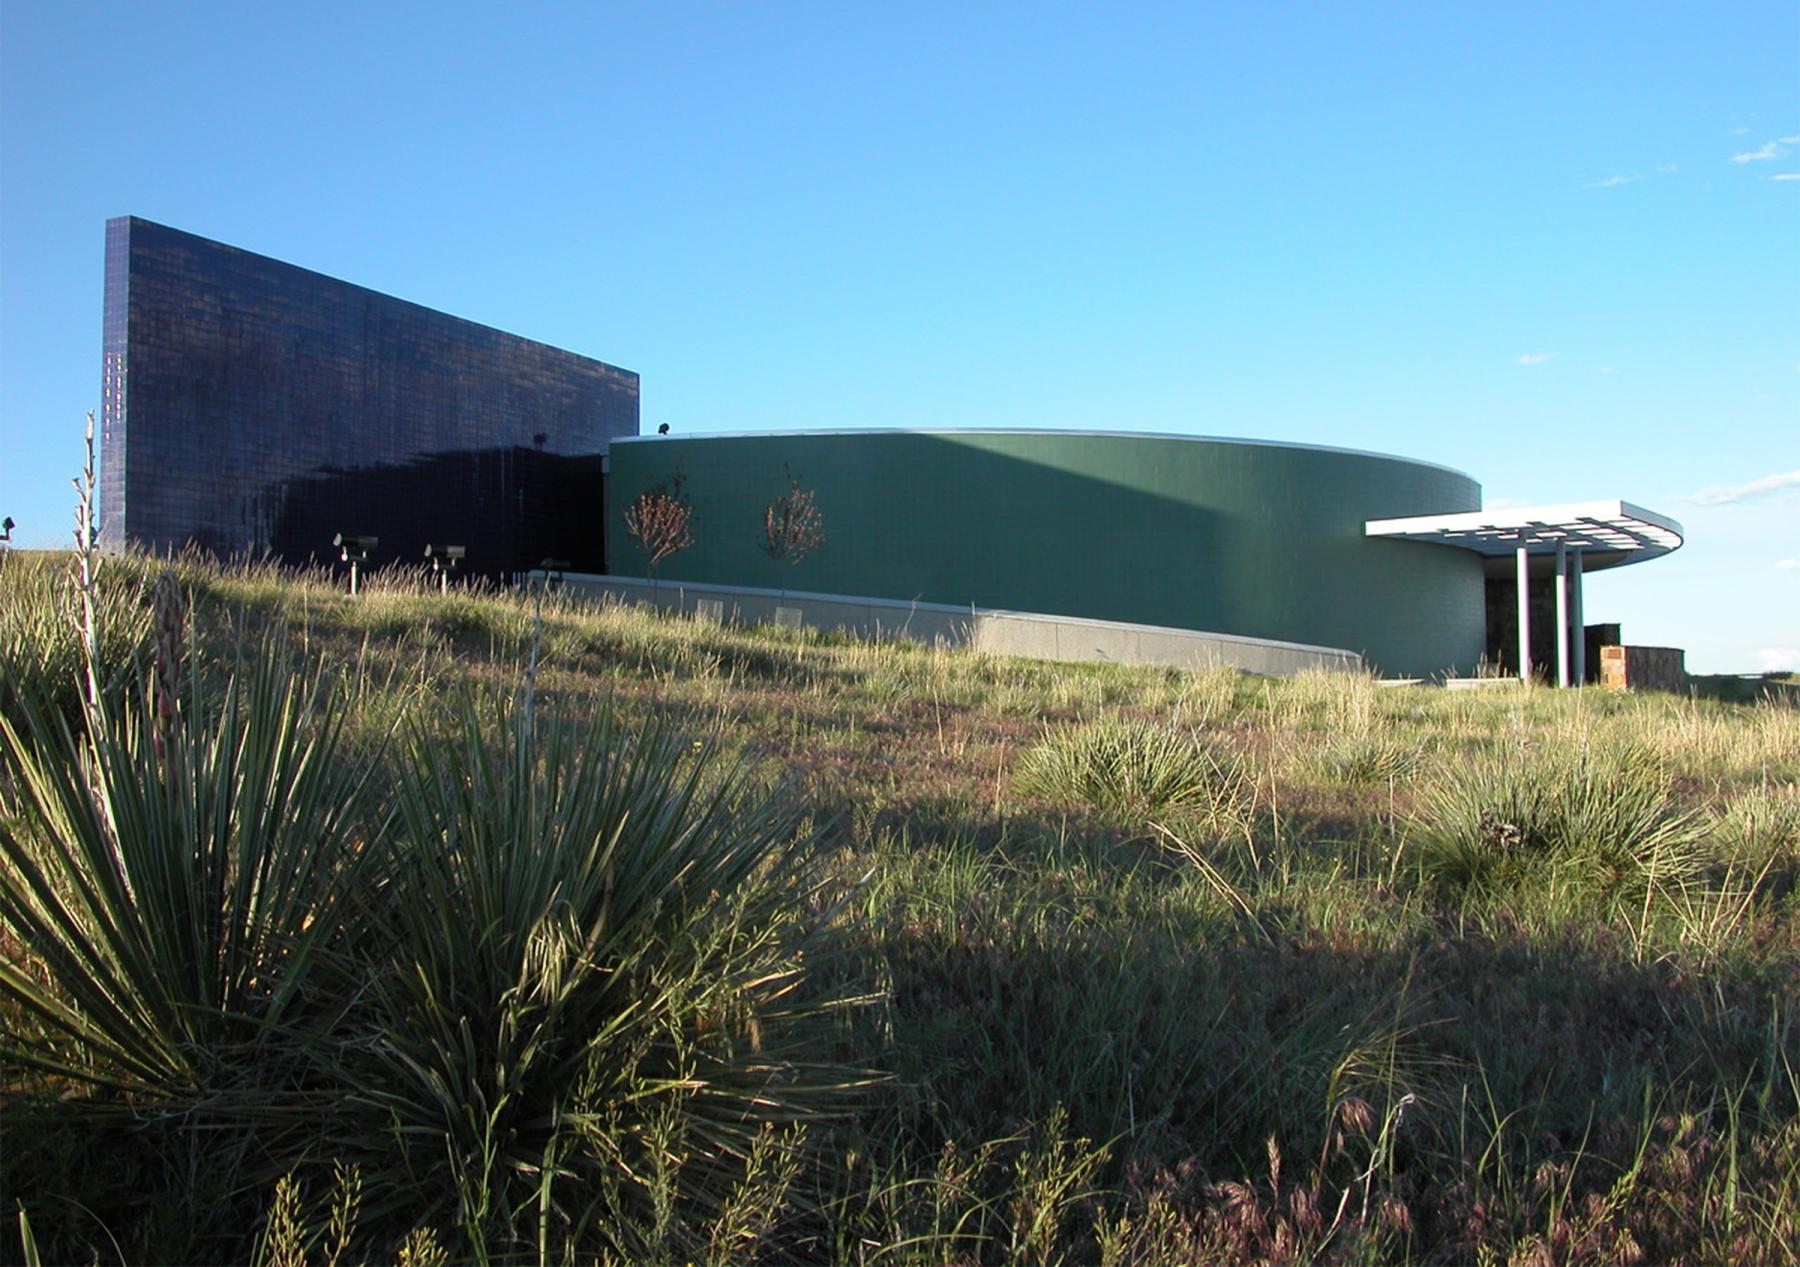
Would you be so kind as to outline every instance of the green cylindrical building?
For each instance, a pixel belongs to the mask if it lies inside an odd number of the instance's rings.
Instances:
[[[691,505],[694,545],[661,564],[663,579],[776,588],[1095,618],[1348,649],[1386,675],[1418,676],[1473,669],[1484,652],[1484,565],[1475,553],[1365,535],[1367,520],[1479,510],[1480,488],[1470,477],[1433,464],[1345,450],[1244,440],[1093,432],[976,430],[807,432],[616,439],[611,446],[604,538],[609,572],[643,576],[645,558],[622,524],[623,509],[641,492],[680,475]],[[789,488],[788,472],[814,496],[827,540],[795,567],[777,562],[762,552],[764,510]]]

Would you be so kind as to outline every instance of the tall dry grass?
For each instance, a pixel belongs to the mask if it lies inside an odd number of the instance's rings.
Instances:
[[[82,1064],[74,1036],[11,997],[7,1061],[5,1180],[47,1257],[324,1259],[443,1261],[586,1257],[623,1262],[1785,1262],[1800,1208],[1800,990],[1793,710],[1511,687],[1463,695],[1325,675],[1289,682],[1111,666],[1058,665],[683,620],[515,594],[435,594],[403,580],[352,603],[326,580],[178,561],[194,606],[193,740],[227,733],[221,702],[251,688],[266,633],[286,639],[302,738],[334,718],[334,768],[364,789],[337,866],[346,878],[278,1027],[249,1027],[272,1045],[261,1117],[230,1117],[230,1060],[209,1056],[156,1090],[100,1047]],[[61,829],[21,797],[20,773],[63,741],[17,742],[0,768],[0,817],[34,860]],[[35,945],[53,933],[8,916],[5,960],[55,1007],[73,1005]],[[605,788],[654,768],[657,799],[583,856]],[[272,1007],[290,956],[262,956],[232,1014]],[[620,907],[627,870],[660,899]],[[516,700],[530,674],[535,723],[522,730]],[[130,714],[137,668],[111,687]],[[732,854],[741,821],[761,862]]]

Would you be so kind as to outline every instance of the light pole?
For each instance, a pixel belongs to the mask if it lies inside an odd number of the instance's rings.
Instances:
[[[451,574],[466,556],[466,547],[457,545],[436,545],[427,543],[424,549],[425,556],[431,561],[432,569],[439,576],[441,592],[447,593]]]
[[[355,597],[359,591],[359,567],[367,560],[369,553],[379,546],[379,537],[373,536],[351,535],[340,533],[333,538],[333,545],[340,548],[340,559],[350,565],[349,593]]]
[[[546,589],[556,589],[561,588],[563,581],[563,573],[572,567],[571,561],[553,558],[545,558],[540,563],[538,568],[545,573],[543,585]]]

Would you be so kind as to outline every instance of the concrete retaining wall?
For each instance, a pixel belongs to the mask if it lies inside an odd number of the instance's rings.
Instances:
[[[1194,669],[1226,667],[1269,676],[1288,676],[1307,669],[1362,671],[1364,662],[1357,653],[1337,649],[1138,624],[848,596],[774,590],[664,581],[658,587],[641,578],[568,574],[563,581],[568,592],[601,600],[646,604],[655,603],[661,610],[737,623],[772,623],[830,631],[841,630],[869,639],[906,639],[1046,660],[1152,664]]]

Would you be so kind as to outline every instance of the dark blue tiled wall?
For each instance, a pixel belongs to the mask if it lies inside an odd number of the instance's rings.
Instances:
[[[418,562],[427,541],[466,544],[471,571],[494,574],[532,567],[545,557],[569,559],[579,570],[603,570],[601,458],[609,438],[638,431],[638,377],[634,373],[140,219],[125,217],[107,222],[101,449],[102,541],[165,551],[193,543],[221,555],[270,552],[294,562],[335,557],[329,542],[336,531],[380,536],[378,559]]]

